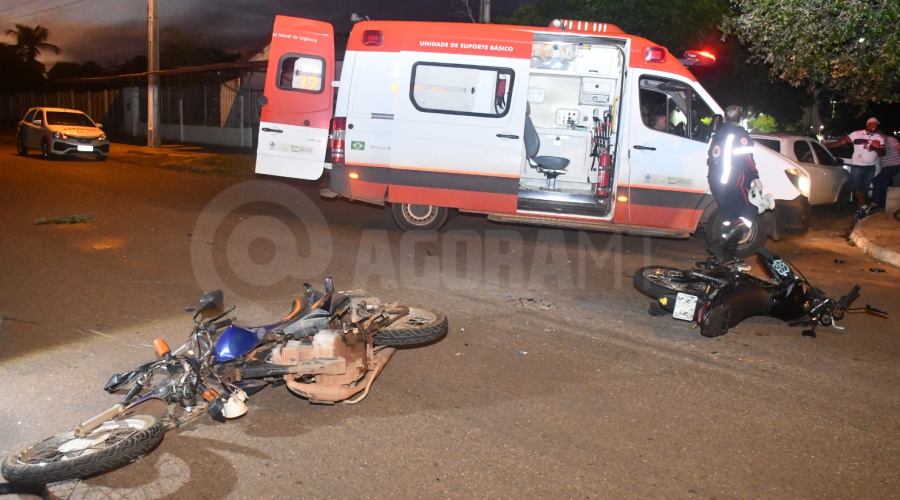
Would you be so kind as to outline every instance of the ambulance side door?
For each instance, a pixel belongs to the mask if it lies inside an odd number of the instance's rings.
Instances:
[[[624,110],[628,117],[627,159],[630,165],[629,182],[629,222],[640,225],[694,231],[700,215],[698,208],[708,191],[706,158],[709,140],[713,132],[714,113],[703,97],[690,83],[665,74],[652,72],[636,75],[629,84],[631,88],[631,104]]]
[[[256,168],[256,173],[303,179],[318,179],[323,174],[330,122],[333,114],[335,53],[333,28],[329,23],[285,16],[276,16],[270,48],[270,52],[265,84],[264,101],[261,112]]]

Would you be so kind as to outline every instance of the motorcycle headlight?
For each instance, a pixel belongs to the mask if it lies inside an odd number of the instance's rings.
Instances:
[[[791,182],[805,197],[809,198],[810,190],[810,178],[806,172],[793,168],[784,170]]]

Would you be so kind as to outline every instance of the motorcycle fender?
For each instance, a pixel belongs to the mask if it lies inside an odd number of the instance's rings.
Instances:
[[[728,307],[731,311],[726,328],[731,328],[737,325],[747,318],[754,316],[767,315],[771,312],[773,301],[771,294],[765,289],[752,282],[741,281],[730,291],[716,298],[710,305],[711,309],[721,306]]]

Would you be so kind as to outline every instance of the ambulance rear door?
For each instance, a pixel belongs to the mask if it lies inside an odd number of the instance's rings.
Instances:
[[[409,69],[410,79],[404,98],[399,100],[393,131],[392,167],[395,171],[394,180],[389,189],[389,201],[452,207],[470,211],[515,213],[520,171],[524,148],[523,138],[532,34],[493,32],[483,27],[476,27],[485,37],[434,30],[416,42],[416,47],[451,46],[445,50],[401,52],[404,66]]]
[[[318,179],[323,174],[330,122],[333,114],[335,52],[333,26],[324,22],[276,15],[271,43],[259,132],[256,168],[256,173],[303,179]]]

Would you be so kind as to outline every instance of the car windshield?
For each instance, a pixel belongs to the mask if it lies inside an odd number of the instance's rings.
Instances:
[[[95,126],[88,116],[82,113],[66,112],[49,111],[46,113],[47,117],[47,125],[65,125],[91,127]]]

